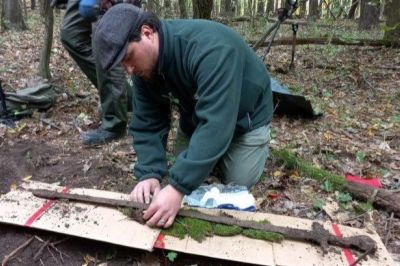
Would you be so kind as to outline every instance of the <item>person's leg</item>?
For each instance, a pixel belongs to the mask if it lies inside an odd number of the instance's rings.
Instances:
[[[253,186],[258,181],[262,174],[264,169],[265,163],[268,157],[269,151],[270,129],[269,125],[267,125],[256,129],[241,136],[233,140],[228,150],[219,162],[218,167],[221,170],[224,177],[224,183],[231,184],[243,185],[249,188]]]
[[[96,69],[92,52],[92,43],[91,38],[92,30],[92,26],[90,22],[83,19],[79,13],[79,0],[69,0],[64,18],[63,19],[60,32],[61,41],[64,47],[73,59],[93,84],[97,87],[97,80]]]
[[[113,140],[125,134],[127,121],[127,107],[131,105],[131,98],[127,97],[132,95],[132,87],[127,81],[124,73],[121,67],[117,67],[108,72],[102,70],[96,65],[93,54],[92,45],[92,24],[81,17],[79,13],[79,0],[69,0],[66,12],[61,29],[61,39],[64,46],[74,60],[93,84],[95,85],[99,92],[101,105],[102,125],[100,129],[88,132],[83,135],[83,144],[102,144]]]

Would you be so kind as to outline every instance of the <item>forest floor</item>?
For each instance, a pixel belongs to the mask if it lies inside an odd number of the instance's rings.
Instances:
[[[271,150],[288,149],[319,167],[341,175],[348,173],[369,178],[378,177],[386,189],[396,190],[400,188],[400,76],[400,50],[381,47],[333,46],[302,45],[297,47],[295,70],[289,70],[291,46],[274,46],[266,59],[270,74],[287,86],[295,93],[306,96],[313,104],[315,110],[323,112],[323,116],[313,120],[275,117],[272,124]],[[83,147],[80,140],[80,131],[96,128],[99,124],[97,92],[70,58],[59,42],[58,29],[61,15],[56,15],[56,27],[51,60],[52,81],[61,91],[56,104],[45,112],[35,112],[32,117],[20,120],[14,130],[0,125],[0,194],[6,193],[29,176],[31,180],[55,182],[73,187],[87,187],[129,193],[133,182],[132,165],[135,161],[135,154],[131,146],[131,136],[105,146],[91,148]],[[348,194],[332,190],[326,182],[322,184],[286,167],[271,157],[266,164],[264,176],[252,191],[256,198],[259,211],[311,219],[325,220],[340,219],[344,225],[362,228],[371,222],[391,254],[400,254],[400,219],[392,217],[390,213],[376,209],[359,214],[356,207],[361,205]],[[0,78],[6,91],[12,91],[30,86],[38,82],[37,72],[43,33],[37,13],[30,13],[28,17],[29,30],[23,32],[3,31],[0,36]],[[69,256],[64,265],[95,265],[105,261],[110,265],[150,265],[169,264],[165,254],[161,251],[151,254],[87,240],[71,238],[56,247]],[[315,25],[300,27],[299,36],[331,36],[380,38],[382,34],[378,30],[369,32],[357,32],[355,22],[334,23],[330,28],[319,28]],[[33,235],[54,241],[63,237],[0,224],[0,259]],[[57,257],[48,252],[44,252],[40,261],[33,262],[32,258],[42,244],[36,241],[10,261],[9,265],[54,265]],[[228,265],[232,263],[179,254],[175,264]],[[236,24],[237,31],[246,33],[248,40],[264,30],[255,24],[258,33],[245,23]],[[334,217],[327,215],[322,206],[328,204],[335,204],[340,207]],[[290,29],[284,25],[277,37],[290,36]]]

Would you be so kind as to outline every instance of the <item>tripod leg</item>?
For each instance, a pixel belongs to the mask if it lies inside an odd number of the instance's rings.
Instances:
[[[294,61],[296,45],[297,35],[298,28],[298,24],[297,23],[293,23],[295,24],[292,24],[293,37],[292,41],[292,45],[291,62],[289,68],[292,69],[294,69],[295,68]]]

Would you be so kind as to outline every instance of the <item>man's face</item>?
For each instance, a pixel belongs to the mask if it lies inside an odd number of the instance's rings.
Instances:
[[[156,65],[158,60],[158,45],[159,47],[158,38],[158,34],[149,27],[147,25],[143,25],[141,31],[141,40],[138,42],[134,41],[129,43],[126,54],[124,58],[121,62],[126,72],[130,75],[137,75],[145,79],[151,79],[155,72]]]

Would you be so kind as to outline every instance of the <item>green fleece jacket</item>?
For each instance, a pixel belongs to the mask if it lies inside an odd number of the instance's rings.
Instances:
[[[264,64],[242,38],[238,33],[221,24],[204,20],[162,20],[160,34],[160,51],[156,77],[149,82],[133,75],[134,88],[133,113],[129,132],[134,136],[134,146],[138,160],[135,166],[135,175],[140,181],[154,177],[160,179],[166,175],[170,184],[183,193],[189,194],[199,186],[210,173],[220,158],[225,154],[234,138],[271,122],[273,111],[272,94],[270,86],[270,79]],[[172,167],[168,170],[165,149],[170,126],[171,104],[177,104],[180,112],[180,127],[190,138],[189,148],[178,155]]]

